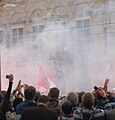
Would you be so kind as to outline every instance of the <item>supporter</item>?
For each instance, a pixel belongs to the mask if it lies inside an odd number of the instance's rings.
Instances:
[[[19,103],[23,102],[23,98],[24,96],[22,92],[22,86],[24,85],[21,85],[21,80],[19,80],[18,84],[14,90],[13,89],[12,95],[14,98],[12,108],[13,106],[13,111],[15,112],[16,111],[16,107]]]
[[[25,110],[24,111],[22,115],[20,120],[58,120],[58,116],[57,112],[48,108],[47,108],[49,100],[49,98],[47,96],[43,95],[41,95],[38,100],[37,107],[29,108]]]
[[[0,91],[0,109],[3,103],[4,97],[2,93]]]
[[[67,102],[67,100],[66,96],[61,96],[59,99],[59,106],[63,106],[62,105],[66,100]]]
[[[0,91],[0,120],[4,120],[3,117],[1,109],[1,107],[3,103],[4,97],[2,93]]]
[[[60,120],[74,120],[73,113],[72,115],[72,110],[73,106],[72,106],[71,102],[67,101],[63,103],[62,106],[62,115],[60,116]]]
[[[32,86],[28,86],[25,90],[24,93],[25,99],[26,100],[21,103],[17,105],[16,110],[16,114],[17,120],[19,120],[20,117],[24,109],[31,107],[35,107],[36,105],[34,101],[34,98],[36,93],[36,89]]]
[[[110,102],[115,102],[115,97],[112,92],[108,91],[107,92],[107,96]]]
[[[0,120],[6,120],[6,114],[7,112],[11,112],[12,110],[11,102],[10,101],[10,97],[13,83],[14,76],[11,74],[9,75],[7,75],[7,79],[9,80],[9,84],[8,88],[6,92],[2,92],[4,93],[4,98],[3,103],[1,107],[1,112],[2,118]]]
[[[16,96],[13,102],[13,108],[15,112],[16,110],[16,106],[22,102],[23,102],[23,98]]]
[[[82,103],[83,107],[81,108],[77,108],[74,112],[74,114],[73,114],[76,120],[83,120],[81,119],[86,120],[105,120],[106,115],[105,117],[105,111],[101,109],[98,109],[94,107],[95,105],[95,98],[93,94],[91,93],[85,93],[82,98]],[[104,107],[106,108],[106,105],[109,103],[105,103]]]
[[[40,92],[36,92],[34,99],[34,100],[36,104],[38,100],[41,95],[41,93]]]
[[[107,99],[107,94],[103,88],[99,87],[94,94],[96,98],[96,107],[100,109],[109,109],[107,110],[112,109],[112,107],[110,103],[109,102],[108,97]]]
[[[51,88],[48,94],[49,100],[48,108],[56,110],[58,112],[58,116],[60,113],[59,102],[58,97],[59,99],[59,89],[55,87]]]
[[[8,90],[6,91],[1,91],[0,94],[0,120],[15,120],[15,119],[19,120],[21,116],[21,120],[36,120],[40,119],[45,120],[57,120],[59,116],[59,120],[75,120],[73,119],[80,120],[97,120],[102,120],[110,118],[110,116],[114,116],[114,110],[112,111],[110,110],[115,108],[115,96],[111,93],[113,92],[108,92],[108,86],[109,79],[105,79],[104,87],[94,87],[95,89],[96,90],[91,93],[79,92],[80,93],[71,92],[66,95],[68,96],[64,96],[59,99],[59,89],[55,87],[51,88],[48,94],[48,96],[41,95],[40,92],[36,92],[36,90],[33,86],[29,86],[25,84],[21,86],[21,79],[16,87],[16,88],[13,92],[13,96],[14,94],[15,98],[12,105],[10,100],[13,81],[14,78],[12,74],[8,75],[9,83]],[[15,116],[13,118],[12,115],[13,112],[15,112]],[[24,95],[22,92],[22,87],[24,90]],[[112,117],[111,117],[111,118],[115,119]],[[24,101],[22,100],[25,99]]]
[[[82,96],[86,93],[83,91],[78,93],[78,97],[79,101],[78,99],[79,103],[78,102],[79,106],[82,106],[81,102],[82,104]]]
[[[73,108],[73,112],[75,108],[76,109],[77,106],[79,101],[78,102],[78,97],[77,93],[71,92],[67,95],[67,100],[71,102]]]

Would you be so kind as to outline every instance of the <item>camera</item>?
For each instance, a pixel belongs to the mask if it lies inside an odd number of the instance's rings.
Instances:
[[[10,76],[11,75],[6,75],[7,80]]]
[[[94,86],[95,91],[98,90],[98,87],[96,86]]]

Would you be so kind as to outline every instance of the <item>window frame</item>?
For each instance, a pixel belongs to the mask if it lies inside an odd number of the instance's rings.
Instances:
[[[77,21],[82,21],[82,25],[83,23],[83,21],[88,20],[89,20],[89,24],[90,22],[89,27],[89,33],[90,31],[89,36],[89,42],[87,43],[91,43],[91,17],[79,17],[81,18],[77,18],[75,19],[76,31],[76,33],[78,28],[77,25]],[[85,32],[83,32],[82,36],[83,34],[83,38],[86,36],[84,34]],[[84,28],[86,26],[83,26],[83,31],[84,31]],[[78,41],[77,33],[76,36],[76,37]],[[83,40],[83,42],[87,42],[84,40]]]
[[[12,42],[14,45],[17,44],[22,43],[25,37],[24,32],[24,26],[18,26],[16,27],[12,27],[11,32],[12,32]],[[13,30],[17,30],[16,36],[14,38],[15,33],[14,35]],[[20,34],[21,36],[20,32],[20,29],[23,29],[23,32],[21,33],[23,33],[21,37]],[[13,39],[15,39],[16,38],[17,39],[15,43]]]

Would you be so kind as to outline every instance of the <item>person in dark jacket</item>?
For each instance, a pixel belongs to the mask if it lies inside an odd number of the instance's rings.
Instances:
[[[9,84],[8,88],[6,92],[2,92],[5,93],[4,96],[3,102],[1,107],[1,111],[2,117],[0,120],[6,120],[6,112],[11,112],[12,110],[11,102],[10,101],[10,97],[13,83],[13,80],[14,78],[12,74],[8,75],[6,76],[8,76],[7,79],[9,79]]]
[[[24,93],[25,99],[26,100],[17,105],[16,110],[16,116],[17,120],[19,120],[24,109],[31,107],[35,107],[36,105],[36,103],[34,101],[34,97],[36,93],[36,89],[32,86],[28,86],[25,90]]]
[[[3,114],[2,116],[1,105],[2,107],[4,97],[2,93],[0,91],[0,120],[3,120]]]
[[[58,112],[58,116],[60,114],[59,101],[58,102],[59,94],[59,89],[55,87],[51,88],[48,94],[49,100],[48,108],[56,110]]]
[[[62,105],[61,109],[62,107],[62,115],[60,116],[60,120],[74,120],[73,113],[72,115],[73,109],[72,110],[73,106],[71,102],[69,101],[65,101]]]
[[[47,108],[49,100],[49,98],[47,96],[43,95],[41,95],[38,99],[38,103],[36,107],[30,108],[24,110],[22,115],[20,119],[21,120],[58,120],[58,115],[56,111],[54,110],[50,110],[52,109]]]

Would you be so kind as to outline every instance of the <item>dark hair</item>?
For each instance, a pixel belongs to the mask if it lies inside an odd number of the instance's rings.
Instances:
[[[34,99],[34,100],[36,103],[41,95],[41,93],[40,92],[36,92]]]
[[[58,99],[59,95],[59,89],[55,87],[51,88],[48,95],[49,97]]]
[[[62,110],[64,114],[70,114],[72,111],[72,106],[71,102],[67,101],[63,103],[62,106]]]
[[[46,104],[49,100],[48,96],[44,95],[41,95],[38,99],[38,103],[42,103]]]
[[[83,91],[79,93],[78,92],[79,104],[81,104],[82,100],[82,96],[86,93]]]
[[[36,89],[32,86],[29,86],[25,89],[24,93],[26,101],[27,100],[33,100],[36,93]]]

